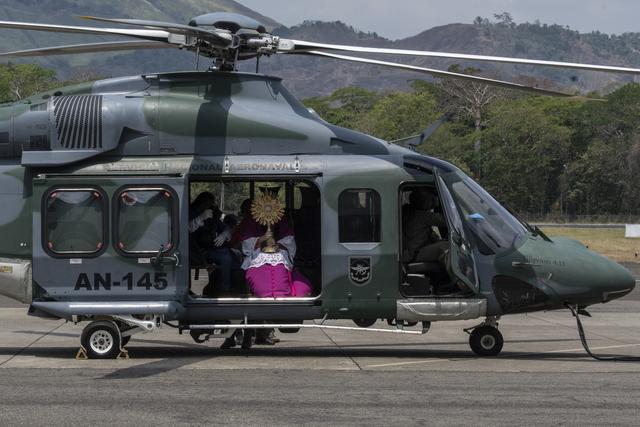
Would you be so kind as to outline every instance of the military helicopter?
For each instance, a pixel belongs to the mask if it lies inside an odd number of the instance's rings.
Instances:
[[[550,237],[515,216],[461,170],[445,161],[419,154],[409,148],[329,124],[303,106],[276,77],[236,71],[239,62],[274,55],[310,55],[469,80],[551,96],[572,95],[509,82],[353,56],[344,53],[409,55],[640,74],[640,69],[488,56],[334,45],[278,38],[253,19],[231,13],[212,13],[196,17],[187,25],[142,20],[85,18],[129,27],[101,28],[0,21],[1,28],[27,30],[125,36],[136,40],[53,47],[6,53],[2,57],[23,57],[139,49],[179,48],[213,61],[209,71],[151,74],[109,79],[48,91],[0,108],[0,293],[29,304],[29,315],[87,324],[81,334],[81,353],[92,358],[122,357],[131,336],[167,325],[189,333],[199,342],[248,330],[278,328],[285,333],[307,328],[350,329],[379,333],[426,334],[432,322],[477,319],[483,322],[468,330],[471,349],[480,356],[496,356],[504,346],[497,320],[509,314],[570,308],[577,317],[590,305],[608,302],[631,292],[636,283],[629,271],[571,239]],[[256,200],[268,186],[284,189],[278,196],[293,228],[298,249],[290,267],[305,272],[312,289],[308,295],[265,298],[240,290],[223,295],[203,295],[195,285],[199,271],[217,267],[195,263],[189,225],[193,213],[189,205],[201,186],[217,186],[220,211],[232,212],[221,204],[231,196]],[[404,255],[411,238],[405,229],[412,202],[420,193],[431,203],[423,210],[444,222],[427,226],[444,249],[436,259],[418,261]],[[326,324],[331,319],[352,319],[355,327]],[[372,328],[377,319],[386,319],[390,327]],[[242,287],[243,274],[233,283]],[[427,133],[414,138],[419,144]]]

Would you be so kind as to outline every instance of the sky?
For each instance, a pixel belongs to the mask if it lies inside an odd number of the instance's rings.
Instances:
[[[412,36],[430,28],[451,23],[472,23],[476,16],[484,17],[493,19],[494,14],[507,11],[512,15],[516,23],[540,21],[542,23],[563,25],[582,32],[590,32],[596,30],[610,34],[620,34],[626,32],[640,32],[640,1],[635,0],[377,0],[235,0],[256,11],[288,26],[299,24],[305,20],[342,21],[366,32],[375,32],[384,37],[396,39]]]

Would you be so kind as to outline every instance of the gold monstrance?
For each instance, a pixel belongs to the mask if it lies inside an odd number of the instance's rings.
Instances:
[[[251,214],[255,221],[262,225],[267,227],[267,231],[264,235],[268,238],[266,246],[261,249],[264,253],[274,253],[278,252],[278,248],[273,237],[271,226],[279,222],[282,218],[284,214],[284,208],[277,196],[269,194],[263,194],[254,200],[251,207]]]

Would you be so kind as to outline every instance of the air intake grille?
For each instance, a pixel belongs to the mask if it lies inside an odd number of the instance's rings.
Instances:
[[[62,96],[54,98],[53,102],[54,106],[54,112],[58,137],[60,143],[64,148],[71,149],[94,149],[102,147],[102,96],[83,95],[81,96]]]

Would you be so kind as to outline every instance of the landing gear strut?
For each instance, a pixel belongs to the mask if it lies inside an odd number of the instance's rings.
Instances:
[[[133,316],[115,315],[90,322],[83,330],[81,336],[81,347],[77,357],[79,359],[84,359],[88,358],[93,359],[128,359],[128,353],[124,348],[129,342],[132,336],[137,333],[144,333],[151,332],[160,327],[162,322],[161,316],[153,315],[146,315],[141,319]]]
[[[465,329],[465,332],[469,333],[469,343],[472,351],[479,356],[497,356],[501,351],[503,347],[504,341],[502,334],[498,329],[498,325],[497,318],[488,318],[485,322],[473,328]]]

